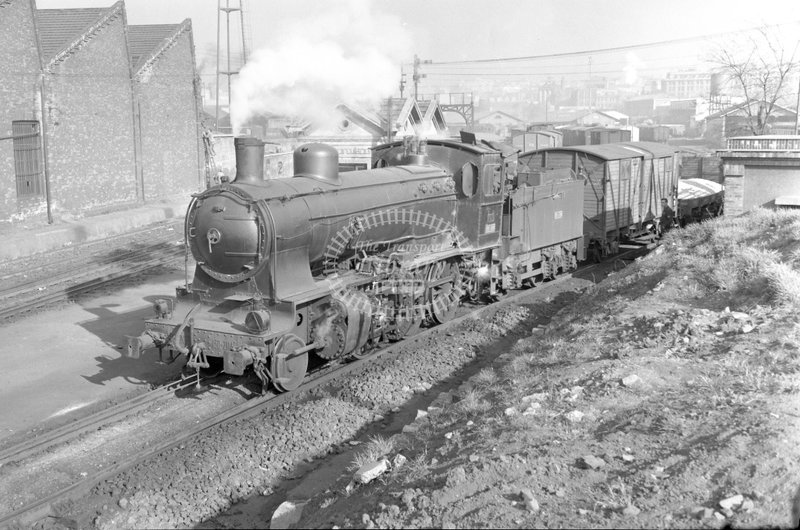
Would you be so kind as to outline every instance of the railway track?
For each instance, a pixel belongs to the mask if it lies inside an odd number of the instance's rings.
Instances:
[[[197,384],[199,380],[194,375],[155,388],[125,402],[114,405],[97,413],[85,417],[58,428],[46,432],[32,439],[28,439],[4,448],[0,450],[0,468],[12,462],[18,461],[42,451],[54,445],[66,443],[90,431],[99,429],[108,424],[117,421],[146,408],[156,402],[167,398],[174,393]],[[200,378],[200,383],[206,383],[210,377]]]
[[[144,249],[127,253],[109,258],[97,266],[87,269],[85,265],[50,277],[46,281],[34,280],[0,291],[0,320],[4,320],[49,304],[73,299],[83,294],[115,281],[122,279],[156,268],[173,263],[178,259],[185,256],[184,248],[169,247],[161,243]]]
[[[403,341],[392,343],[351,362],[330,363],[315,372],[310,373],[303,385],[294,392],[281,394],[269,393],[263,396],[254,396],[235,406],[197,421],[177,435],[169,436],[136,452],[128,457],[116,459],[110,464],[95,472],[88,473],[70,484],[56,488],[52,491],[8,513],[0,515],[0,526],[15,524],[27,525],[51,513],[53,506],[88,495],[95,486],[161,453],[177,447],[206,430],[232,421],[245,419],[269,409],[282,405],[299,393],[324,385],[333,379],[344,377],[381,357],[391,355],[407,344],[408,340],[421,340],[430,335],[446,332],[468,319],[485,316],[536,292],[536,290],[524,290],[508,294],[495,303],[470,310],[446,323],[425,329]],[[17,462],[47,449],[66,444],[88,431],[98,430],[146,408],[152,403],[172,394],[181,385],[195,384],[193,377],[190,381],[176,382],[173,386],[155,390],[143,395],[140,402],[120,405],[86,419],[81,425],[45,435],[39,440],[24,442],[15,448],[8,448],[0,453],[0,469],[12,461]],[[615,269],[631,257],[635,250],[630,249],[617,256],[612,264],[606,263],[607,267]],[[594,270],[601,267],[603,263],[585,266],[576,271],[582,275],[594,276]],[[573,275],[565,274],[550,283],[567,281]]]

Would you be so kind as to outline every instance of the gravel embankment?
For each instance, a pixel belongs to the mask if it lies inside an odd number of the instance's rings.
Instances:
[[[480,369],[559,308],[573,299],[576,291],[590,284],[586,280],[566,279],[533,291],[525,304],[500,308],[489,317],[467,320],[454,329],[407,341],[397,352],[368,365],[360,371],[324,387],[297,394],[291,401],[277,409],[243,421],[217,428],[185,445],[163,454],[121,475],[97,488],[94,496],[68,507],[59,514],[63,519],[74,521],[81,527],[93,525],[102,528],[160,528],[192,526],[226,511],[233,503],[279,491],[286,480],[348,447],[348,441],[368,433],[394,434],[387,430],[393,418],[406,415],[410,422],[417,408],[424,408],[439,393],[458,386],[462,380]]]

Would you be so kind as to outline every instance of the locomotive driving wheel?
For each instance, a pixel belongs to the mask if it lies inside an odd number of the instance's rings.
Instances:
[[[394,277],[389,281],[393,282],[395,292],[392,296],[394,302],[392,323],[392,328],[387,334],[389,340],[396,341],[413,334],[419,330],[424,316],[420,308],[423,301],[422,276],[419,271],[407,271]]]
[[[455,314],[463,293],[463,288],[461,284],[461,276],[457,262],[450,263],[442,261],[433,264],[428,271],[427,281],[429,285],[428,306],[432,319],[437,323],[442,324],[452,319]]]
[[[308,366],[308,353],[305,351],[301,353],[294,353],[296,350],[304,348],[305,344],[300,338],[293,334],[289,334],[280,338],[275,347],[275,352],[272,356],[271,363],[271,373],[273,377],[273,384],[279,391],[284,392],[291,391],[299,387],[305,376]]]

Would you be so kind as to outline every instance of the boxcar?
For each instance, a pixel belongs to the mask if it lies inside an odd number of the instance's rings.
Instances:
[[[584,182],[583,216],[584,220],[584,243],[589,254],[598,252],[602,255],[615,252],[621,239],[639,236],[647,230],[647,222],[659,216],[661,212],[660,199],[666,197],[674,208],[677,191],[678,171],[678,153],[670,146],[649,142],[627,142],[621,143],[562,147],[538,150],[519,154],[519,162],[531,171],[541,168],[549,169],[568,168],[574,171]]]
[[[540,130],[538,131],[530,131],[516,135],[512,139],[512,145],[523,152],[552,147],[560,147],[562,144],[562,133],[554,130]]]

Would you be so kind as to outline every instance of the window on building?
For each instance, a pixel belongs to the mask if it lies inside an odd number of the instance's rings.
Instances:
[[[18,198],[39,197],[44,195],[43,169],[39,121],[29,120],[12,121],[13,148],[17,194]]]

